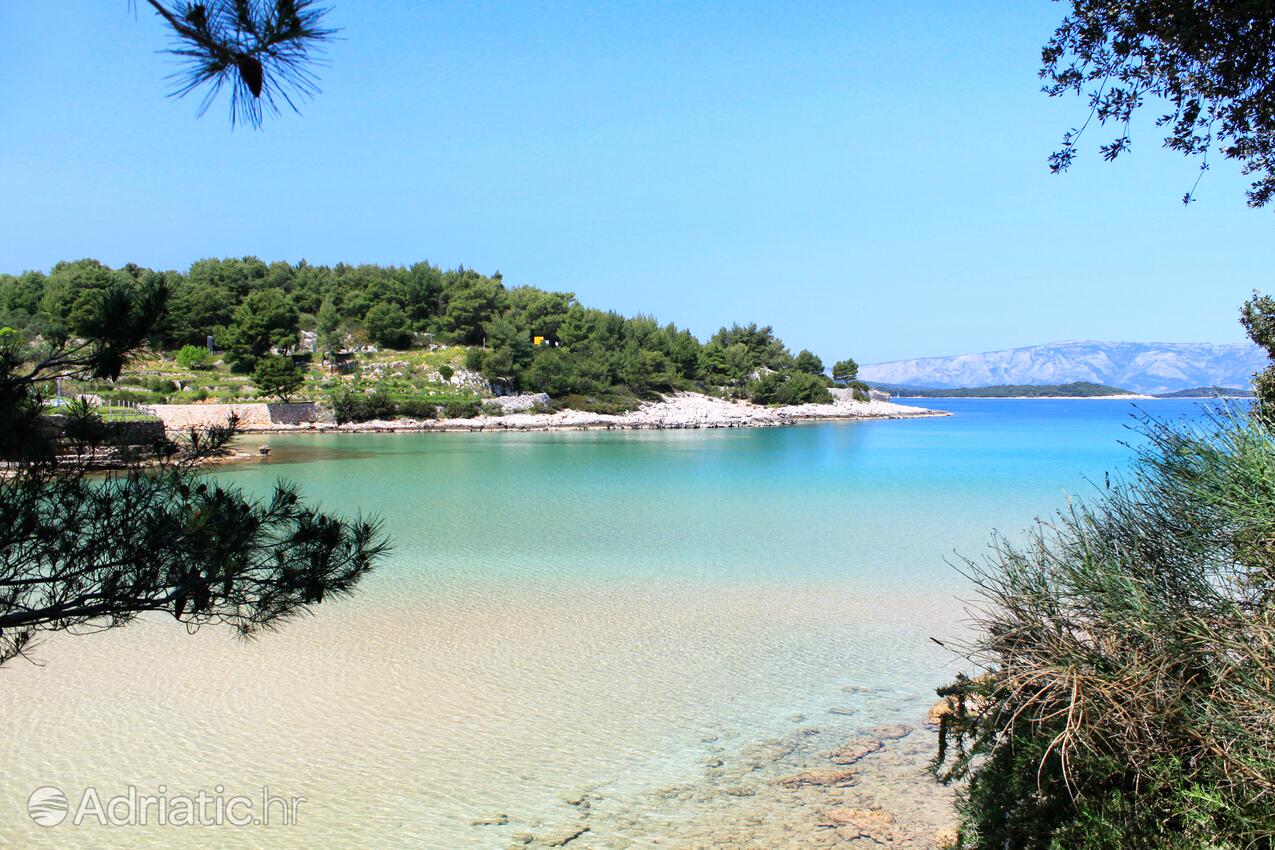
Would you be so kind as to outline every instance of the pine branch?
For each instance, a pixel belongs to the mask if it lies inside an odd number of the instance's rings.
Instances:
[[[198,114],[206,112],[224,86],[230,89],[231,125],[243,122],[259,128],[267,111],[278,116],[283,105],[299,113],[298,103],[318,93],[318,81],[310,67],[320,63],[319,55],[336,30],[324,27],[322,21],[329,9],[318,7],[313,0],[211,0],[205,2],[146,0],[171,31],[174,42],[167,52],[182,59],[183,69],[173,74],[173,96],[183,97],[199,89],[205,90]]]

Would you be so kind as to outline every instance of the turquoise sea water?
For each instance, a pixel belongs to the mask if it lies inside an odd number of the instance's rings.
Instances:
[[[238,469],[226,477],[252,489],[264,489],[276,476],[294,480],[331,510],[374,512],[383,518],[396,543],[395,556],[372,584],[422,594],[489,582],[510,589],[549,582],[663,581],[724,584],[770,581],[842,580],[904,587],[922,581],[955,588],[961,579],[944,565],[945,554],[980,552],[993,526],[1010,533],[1061,505],[1068,494],[1090,495],[1105,471],[1125,463],[1137,415],[1171,418],[1198,415],[1198,402],[1075,400],[926,400],[917,402],[958,415],[935,419],[806,425],[791,428],[693,431],[490,434],[368,434],[270,437],[270,463]]]
[[[924,400],[953,417],[710,431],[253,436],[272,448],[269,462],[219,470],[215,475],[261,494],[283,476],[329,510],[378,514],[394,541],[394,552],[351,598],[332,602],[254,643],[239,642],[212,628],[192,636],[161,617],[101,635],[53,638],[39,650],[43,666],[9,669],[0,708],[22,734],[0,743],[6,778],[0,792],[0,846],[207,847],[208,834],[174,829],[43,831],[21,816],[28,790],[43,785],[121,793],[127,785],[256,790],[307,797],[305,815],[295,827],[218,832],[218,846],[506,847],[516,831],[541,831],[578,815],[561,797],[586,787],[594,793],[592,847],[680,846],[634,818],[680,797],[652,791],[703,781],[706,761],[731,761],[757,744],[813,726],[832,743],[879,723],[917,721],[958,664],[929,638],[960,635],[967,586],[948,560],[982,553],[993,527],[1013,534],[1127,462],[1137,407],[1128,401]],[[1196,402],[1154,401],[1137,406],[1160,419],[1199,416]],[[691,815],[670,809],[669,822],[687,822]],[[509,823],[475,828],[498,813]],[[753,799],[726,795],[729,806]]]

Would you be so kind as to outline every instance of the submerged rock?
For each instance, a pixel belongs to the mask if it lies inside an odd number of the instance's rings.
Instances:
[[[835,808],[824,812],[820,826],[835,828],[839,836],[848,840],[865,838],[879,844],[887,844],[894,843],[898,836],[894,816],[885,810],[873,809]]]
[[[857,775],[854,771],[846,769],[822,768],[808,770],[777,780],[777,784],[785,787],[794,788],[806,786],[831,787],[847,787],[856,783]]]
[[[883,742],[876,738],[865,737],[852,740],[840,748],[831,753],[831,760],[837,765],[853,765],[867,756],[880,751],[884,748]]]
[[[539,838],[537,845],[547,847],[560,847],[569,844],[591,829],[587,825],[567,827],[552,833],[547,834]]]
[[[879,727],[871,731],[872,735],[883,740],[896,740],[907,736],[913,731],[912,727],[901,724],[892,724]]]

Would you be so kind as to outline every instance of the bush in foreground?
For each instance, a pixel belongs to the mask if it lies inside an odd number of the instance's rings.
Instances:
[[[1271,848],[1275,813],[1275,439],[1269,420],[1234,411],[1197,426],[1144,422],[1146,442],[1129,474],[1091,504],[1079,504],[1032,532],[1021,547],[998,540],[989,560],[967,564],[982,596],[980,637],[966,654],[986,672],[939,690],[957,706],[942,722],[937,770],[946,781],[962,781],[962,848]]]

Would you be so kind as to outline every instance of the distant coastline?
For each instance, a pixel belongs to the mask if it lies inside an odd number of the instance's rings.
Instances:
[[[898,395],[894,398],[907,399],[964,400],[1038,400],[1098,401],[1105,400],[1166,400],[1161,397],[1134,393],[1121,393],[1112,395],[1090,396],[1058,395],[944,395],[938,394],[922,396]]]
[[[1254,397],[1251,391],[1229,387],[1198,387],[1156,394],[1141,393],[1123,388],[1088,382],[1072,382],[1067,384],[1019,385],[1002,385],[950,388],[914,387],[876,383],[870,384],[873,388],[891,393],[896,398],[935,398],[1054,399],[1086,399],[1090,398],[1140,400],[1165,399],[1240,399]]]
[[[1074,340],[1002,350],[866,364],[860,368],[859,378],[871,384],[933,389],[1001,385],[1046,385],[1081,381],[1152,395],[1218,386],[1224,388],[1247,387],[1253,373],[1266,368],[1267,354],[1254,344],[1175,343]]]

